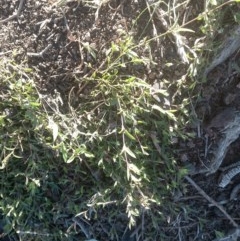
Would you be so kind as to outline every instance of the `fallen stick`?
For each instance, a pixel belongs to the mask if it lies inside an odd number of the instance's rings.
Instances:
[[[239,228],[239,226],[238,225],[226,211],[223,207],[223,206],[219,204],[209,196],[188,176],[185,176],[185,178],[199,193],[212,204],[218,208],[232,224],[235,228]]]
[[[44,60],[44,55],[52,46],[52,44],[49,44],[46,48],[41,51],[42,52],[36,53],[28,52],[27,55],[29,57],[43,58]]]
[[[0,21],[0,25],[7,22],[13,20],[11,19],[18,18],[19,17],[22,10],[23,5],[24,1],[25,0],[20,0],[20,1],[17,12],[18,13],[14,14],[11,16],[5,19],[1,20]]]

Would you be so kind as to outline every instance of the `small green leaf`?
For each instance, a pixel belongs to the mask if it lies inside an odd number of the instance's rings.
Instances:
[[[4,115],[0,115],[0,125],[3,126],[4,126],[4,120],[6,116]]]
[[[124,135],[125,133],[130,139],[135,141],[136,140],[134,136],[131,134],[125,129],[124,131]]]
[[[176,118],[174,114],[171,112],[175,112],[172,110],[165,110],[159,106],[157,105],[153,105],[152,108],[153,109],[157,110],[163,114],[168,116],[170,119],[175,120],[176,120]]]
[[[60,147],[62,155],[63,158],[66,163],[68,159],[67,151],[66,147],[64,143],[62,143],[62,145]]]
[[[224,237],[224,233],[219,231],[215,230],[215,234],[217,238],[223,238]]]
[[[128,166],[131,171],[138,175],[140,175],[140,171],[141,172],[137,166],[132,163],[131,162]]]
[[[28,73],[32,73],[30,72],[34,71],[30,68],[24,68],[24,72]]]
[[[210,4],[214,6],[218,5],[217,4],[217,1],[215,0],[210,0]]]
[[[41,104],[37,102],[30,102],[30,105],[34,107],[38,107],[42,105]]]
[[[125,152],[129,155],[134,158],[136,158],[135,154],[126,146],[124,144],[122,151],[123,152]]]

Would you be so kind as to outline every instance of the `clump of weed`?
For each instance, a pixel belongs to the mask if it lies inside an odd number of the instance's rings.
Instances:
[[[160,103],[153,96],[153,89],[147,78],[141,78],[128,74],[130,68],[152,64],[149,59],[139,57],[132,37],[126,36],[118,44],[112,43],[111,47],[106,51],[106,60],[102,68],[95,71],[89,76],[79,80],[84,87],[84,95],[75,95],[71,92],[69,106],[75,105],[78,97],[78,107],[73,110],[75,121],[81,122],[78,141],[82,135],[87,151],[92,154],[85,162],[93,174],[103,174],[96,177],[101,186],[105,186],[106,190],[98,189],[102,195],[100,201],[95,200],[95,206],[103,206],[112,201],[125,204],[129,220],[129,225],[134,226],[138,218],[144,210],[148,210],[155,205],[160,209],[167,204],[172,192],[178,185],[180,178],[176,164],[170,150],[171,138],[175,135],[176,123],[176,111],[163,103],[169,97],[166,89],[155,89],[154,95],[159,97]]]
[[[97,214],[110,206],[108,215],[110,220],[117,217],[126,212],[128,219],[125,225],[135,226],[139,216],[146,212],[155,206],[158,210],[158,218],[165,219],[162,211],[167,208],[167,204],[172,192],[178,185],[179,177],[176,171],[176,164],[171,154],[169,145],[171,138],[174,134],[174,127],[176,120],[173,110],[163,104],[169,94],[163,89],[155,90],[154,95],[158,95],[162,102],[158,102],[153,96],[151,86],[146,78],[141,78],[128,74],[128,69],[136,66],[149,64],[146,59],[140,58],[135,50],[135,46],[131,37],[127,37],[117,44],[113,43],[106,53],[106,60],[103,68],[93,71],[91,75],[83,78],[81,83],[85,85],[85,95],[74,90],[69,93],[69,112],[63,114],[60,110],[62,103],[61,97],[56,91],[55,96],[41,96],[30,76],[34,76],[29,69],[23,66],[19,66],[7,59],[1,61],[0,98],[1,124],[0,133],[2,141],[0,146],[1,154],[1,195],[0,199],[1,213],[4,217],[4,229],[8,234],[13,229],[22,239],[33,235],[36,240],[65,240],[72,240],[76,232],[71,227],[79,222],[76,218],[95,221],[101,219]],[[117,232],[112,224],[108,235],[116,238]],[[87,237],[97,237],[96,233],[87,233],[80,227],[80,231]]]

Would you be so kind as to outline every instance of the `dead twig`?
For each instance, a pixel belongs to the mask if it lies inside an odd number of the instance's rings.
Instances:
[[[17,12],[18,13],[14,14],[11,16],[5,19],[1,20],[0,21],[0,25],[7,22],[13,20],[11,19],[18,18],[19,17],[23,7],[24,0],[20,0],[20,1]]]
[[[226,211],[222,206],[222,205],[219,204],[209,196],[188,176],[185,176],[185,178],[199,193],[212,204],[218,208],[232,224],[235,228],[239,228],[239,226],[238,225]]]
[[[28,57],[32,57],[43,58],[44,60],[44,55],[52,46],[52,44],[49,44],[46,48],[41,51],[42,52],[36,53],[28,52],[27,55]]]
[[[10,51],[2,52],[0,52],[0,56],[2,56],[12,52],[11,49]]]
[[[158,35],[157,30],[157,28],[153,20],[153,16],[155,11],[155,8],[158,6],[154,6],[154,10],[152,11],[151,12],[150,5],[147,0],[146,3],[148,10],[150,16],[149,21],[151,21],[153,29],[153,35],[156,36]],[[159,38],[156,39],[157,43],[157,46],[161,45],[160,44]],[[145,28],[147,28],[147,25],[149,24],[147,24]]]
[[[161,24],[163,29],[167,32],[171,33],[174,39],[175,47],[176,45],[177,52],[180,58],[183,63],[189,63],[188,57],[184,47],[186,47],[183,39],[184,39],[179,33],[179,32],[171,28],[173,27],[168,23],[164,17],[165,13],[162,9],[158,8],[155,8],[156,15],[158,18]]]

